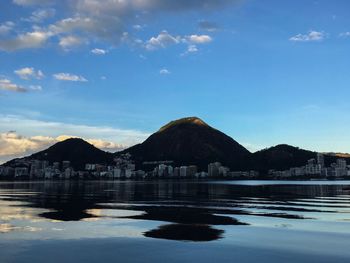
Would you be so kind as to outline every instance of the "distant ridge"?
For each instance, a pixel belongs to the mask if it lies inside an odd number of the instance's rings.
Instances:
[[[108,164],[113,161],[113,154],[103,151],[95,147],[82,139],[78,138],[72,138],[56,143],[47,149],[31,155],[24,158],[29,159],[46,160],[50,162],[55,162],[70,161],[72,166],[77,169],[83,169],[86,163],[102,163]],[[8,165],[11,161],[7,163]]]
[[[251,167],[255,169],[262,170],[274,169],[279,170],[289,169],[290,167],[301,166],[306,164],[307,160],[314,158],[316,158],[317,153],[292,146],[285,144],[281,144],[276,146],[261,150],[252,154],[250,162]]]
[[[218,161],[235,171],[252,170],[256,170],[264,173],[270,169],[283,170],[293,167],[299,167],[305,165],[309,159],[316,158],[317,152],[309,151],[285,144],[278,145],[252,153],[233,139],[220,131],[212,127],[198,117],[187,117],[172,121],[162,127],[143,142],[122,151],[114,154],[100,150],[82,139],[74,138],[59,142],[45,150],[20,159],[31,159],[46,160],[50,162],[55,162],[70,161],[72,165],[75,169],[82,169],[86,163],[111,164],[116,156],[126,153],[130,153],[138,168],[148,170],[153,163],[164,161],[172,161],[174,166],[189,165],[196,165],[202,170],[207,170],[207,164]],[[326,165],[335,162],[337,158],[344,158],[350,163],[350,154],[324,153]],[[8,162],[4,165],[12,165],[17,159]],[[142,165],[147,162],[146,166]]]

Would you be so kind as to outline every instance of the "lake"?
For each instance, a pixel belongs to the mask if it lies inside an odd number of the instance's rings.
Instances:
[[[0,182],[0,262],[144,262],[325,262],[350,262],[350,181],[165,181],[60,181]]]

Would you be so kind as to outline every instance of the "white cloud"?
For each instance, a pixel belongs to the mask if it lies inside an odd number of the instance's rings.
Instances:
[[[6,22],[5,22],[1,24],[0,25],[0,35],[4,35],[8,33],[14,28],[15,24],[13,22],[9,21],[8,21]]]
[[[133,145],[143,141],[150,135],[140,131],[114,128],[72,124],[57,122],[48,122],[24,118],[20,116],[0,115],[0,131],[4,131],[0,135],[0,162],[9,160],[17,157],[21,157],[46,148],[55,143],[71,137],[81,137],[99,148],[113,152]],[[14,133],[13,130],[19,131]],[[18,135],[25,134],[25,136]],[[12,132],[6,132],[11,130]]]
[[[23,87],[14,83],[7,79],[0,79],[0,90],[12,91],[17,92],[26,92],[27,90]]]
[[[87,82],[87,78],[86,80],[83,76],[80,76],[68,73],[56,73],[58,74],[54,74],[53,77],[58,80],[66,81],[81,82]]]
[[[43,136],[39,135],[26,137],[18,134],[14,131],[4,133],[0,133],[0,161],[9,160],[16,157],[22,157],[45,149],[58,142],[63,141],[70,138],[76,138],[77,136],[62,135],[55,137],[47,136]],[[114,152],[119,151],[126,148],[127,146],[113,142],[105,141],[101,139],[85,139],[85,140],[93,145],[98,148],[107,151]]]
[[[59,44],[63,49],[68,50],[74,47],[76,47],[84,43],[84,40],[76,36],[65,36],[60,38]]]
[[[187,49],[183,54],[182,52],[181,56],[184,56],[198,52],[198,50],[197,45],[191,44],[187,47]]]
[[[193,10],[206,10],[208,11],[220,8],[226,5],[241,2],[238,0],[214,0],[216,1],[210,0],[176,0],[178,1],[170,0],[131,0],[137,7],[150,10],[157,11],[164,11],[179,12]]]
[[[53,3],[53,0],[13,0],[13,3],[21,6],[28,6],[41,5],[45,5]]]
[[[171,73],[168,69],[164,68],[162,69],[158,72],[162,75],[167,75]]]
[[[212,38],[208,35],[189,35],[191,36],[187,36],[186,39],[189,42],[195,44],[203,44],[208,43],[212,41]]]
[[[150,38],[145,44],[145,48],[150,51],[156,50],[161,48],[165,48],[169,46],[178,44],[185,43],[189,44],[187,52],[197,52],[198,50],[196,44],[204,44],[208,43],[212,41],[212,38],[208,35],[195,35],[197,34],[186,36],[174,36],[170,34],[166,31],[164,29],[158,36]]]
[[[103,49],[95,48],[91,50],[91,54],[92,53],[96,55],[104,55],[108,53],[108,51]]]
[[[66,37],[73,35],[91,42],[104,42],[115,46],[121,43],[126,43],[132,47],[139,46],[144,46],[142,42],[131,34],[128,30],[140,30],[144,26],[137,23],[140,17],[147,17],[147,14],[157,15],[164,12],[171,13],[191,11],[211,11],[215,9],[240,2],[242,0],[204,0],[200,1],[196,0],[118,0],[75,0],[73,1],[61,1],[60,4],[67,18],[55,22],[45,28],[38,28],[33,32],[20,33],[11,39],[6,39],[0,40],[0,50],[11,51],[28,48],[39,48],[46,44],[47,40],[54,36],[60,39],[59,44],[65,48],[79,45],[80,41]],[[152,38],[145,44],[146,48],[151,50],[161,48],[169,44],[181,41],[177,37],[165,39],[158,39],[167,35],[161,32],[160,36]],[[31,16],[27,21],[34,23],[39,23],[46,19],[54,16],[55,10],[50,8],[42,8],[33,12]],[[51,0],[12,0],[16,5],[26,6],[43,5],[58,2]],[[201,43],[208,42],[208,38],[198,38],[194,38],[193,43]],[[213,25],[202,21],[202,27],[206,26],[208,30],[213,30]]]
[[[324,32],[314,31],[310,31],[306,34],[298,34],[294,36],[289,39],[290,41],[301,42],[319,41],[320,41],[324,40],[326,36]]]
[[[34,32],[30,32],[18,35],[17,37],[10,39],[4,39],[0,40],[0,50],[7,51],[13,51],[21,49],[35,48],[39,48],[43,46],[51,35],[51,33],[50,32],[38,31],[32,31]]]
[[[210,32],[214,32],[218,30],[219,28],[219,26],[215,23],[208,21],[203,20],[198,23],[199,28],[202,30]]]
[[[37,71],[32,67],[26,67],[14,71],[15,74],[17,75],[22,79],[28,80],[31,79],[35,78],[36,79],[42,79],[44,76],[43,72],[41,70],[37,70]]]
[[[40,23],[49,18],[50,18],[54,17],[56,12],[55,9],[51,8],[47,8],[49,9],[39,9],[31,13],[33,14],[27,19],[22,19],[25,21],[35,23]]]
[[[133,29],[138,30],[142,30],[143,28],[143,26],[141,25],[135,24],[137,25],[133,25]]]
[[[189,45],[187,51],[187,52],[192,53],[198,52],[198,49],[196,45]]]
[[[79,32],[79,33],[87,38],[96,40],[105,41],[109,42],[113,44],[119,44],[122,40],[124,36],[124,25],[121,19],[117,17],[111,16],[106,16],[96,17],[92,15],[88,17],[80,16],[76,16],[71,18],[67,18],[59,21],[53,25],[51,25],[48,29],[58,35],[61,34],[67,34]]]
[[[350,37],[350,32],[343,32],[339,34],[339,37],[344,37],[345,38]]]
[[[36,91],[41,91],[42,90],[42,86],[38,85],[31,85],[30,84],[29,89]]]
[[[158,36],[150,38],[146,43],[145,48],[148,50],[155,50],[160,48],[164,48],[168,46],[180,43],[181,39],[181,37],[179,36],[174,36],[170,35],[167,31],[163,30]]]
[[[241,0],[196,0],[128,0],[129,1],[121,0],[118,1],[114,0],[104,0],[103,2],[99,0],[77,0],[77,8],[80,12],[84,12],[106,14],[113,14],[121,16],[129,16],[133,13],[138,11],[159,12],[169,11],[172,12],[181,12],[191,10],[213,10],[222,7],[226,5],[233,4],[240,2]]]

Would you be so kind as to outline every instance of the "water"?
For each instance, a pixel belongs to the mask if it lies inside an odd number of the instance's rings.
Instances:
[[[350,181],[233,181],[227,182],[159,181],[137,182],[129,181],[113,182],[109,181],[69,182],[46,181],[42,182],[0,182],[0,262],[102,262],[106,261],[125,262],[276,262],[350,262]]]

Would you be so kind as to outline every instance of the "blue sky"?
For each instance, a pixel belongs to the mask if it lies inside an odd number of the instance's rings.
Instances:
[[[113,151],[141,142],[150,134],[169,121],[186,116],[197,116],[232,137],[252,151],[282,143],[286,143],[312,150],[323,151],[349,152],[350,94],[350,32],[349,1],[343,0],[296,1],[220,0],[176,0],[79,0],[65,1],[43,0],[9,0],[0,2],[0,162],[39,150],[70,136],[83,137],[102,149]]]

